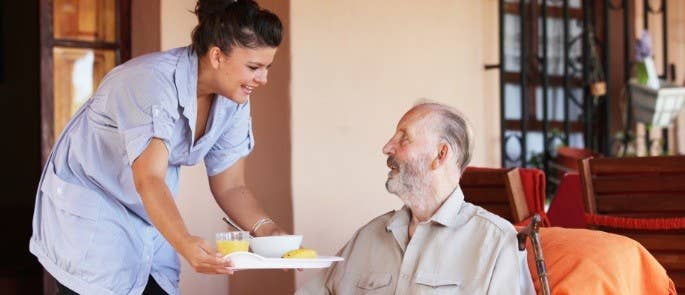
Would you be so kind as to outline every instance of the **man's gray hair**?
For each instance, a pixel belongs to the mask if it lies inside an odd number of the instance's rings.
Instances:
[[[457,153],[457,162],[462,172],[470,162],[473,150],[473,135],[471,127],[467,119],[461,112],[450,106],[435,102],[421,102],[414,107],[425,107],[431,110],[433,115],[437,115],[437,123],[436,130],[441,138],[447,141],[453,151]]]

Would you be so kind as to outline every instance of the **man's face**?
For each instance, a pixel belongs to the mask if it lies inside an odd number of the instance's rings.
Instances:
[[[421,109],[412,109],[400,120],[395,133],[386,144],[383,148],[383,153],[388,155],[387,164],[390,169],[386,183],[386,188],[389,192],[401,196],[424,194],[429,187],[429,175],[432,156],[431,151],[435,145],[433,135],[434,131],[427,127],[430,123],[429,113],[425,110]]]

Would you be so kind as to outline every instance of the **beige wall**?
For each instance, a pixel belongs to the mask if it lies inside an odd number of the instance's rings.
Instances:
[[[159,51],[161,46],[160,27],[161,23],[160,16],[160,0],[132,0],[131,3],[131,50],[132,58],[143,54],[152,52]]]
[[[292,58],[292,152],[293,202],[296,232],[304,234],[306,246],[316,249],[323,254],[334,254],[353,233],[373,217],[399,207],[401,202],[384,190],[384,183],[388,170],[380,148],[392,134],[399,117],[421,97],[430,98],[458,107],[468,115],[476,132],[476,150],[473,163],[481,165],[497,165],[499,108],[497,92],[491,90],[496,73],[484,73],[483,63],[496,61],[496,17],[496,1],[438,0],[415,1],[367,0],[330,1],[312,0],[293,0],[291,4]],[[315,271],[306,271],[298,276],[298,284],[312,275]]]

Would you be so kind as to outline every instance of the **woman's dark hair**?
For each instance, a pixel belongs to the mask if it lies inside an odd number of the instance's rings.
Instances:
[[[218,46],[225,54],[230,54],[232,48],[237,45],[246,48],[275,47],[279,46],[282,40],[282,24],[279,18],[274,13],[262,8],[253,0],[197,0],[194,13],[197,15],[199,23],[192,32],[192,48],[198,56],[205,55],[211,46]]]

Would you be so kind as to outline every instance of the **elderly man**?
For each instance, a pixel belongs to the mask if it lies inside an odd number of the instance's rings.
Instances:
[[[515,229],[509,222],[481,208],[466,202],[459,186],[460,175],[470,161],[473,145],[471,131],[463,115],[447,106],[436,103],[423,103],[412,108],[401,119],[394,134],[383,148],[390,170],[386,184],[387,190],[401,199],[406,206],[398,210],[377,217],[358,231],[340,252],[346,260],[337,264],[299,290],[298,294],[441,294],[535,294],[523,251],[518,251]]]

